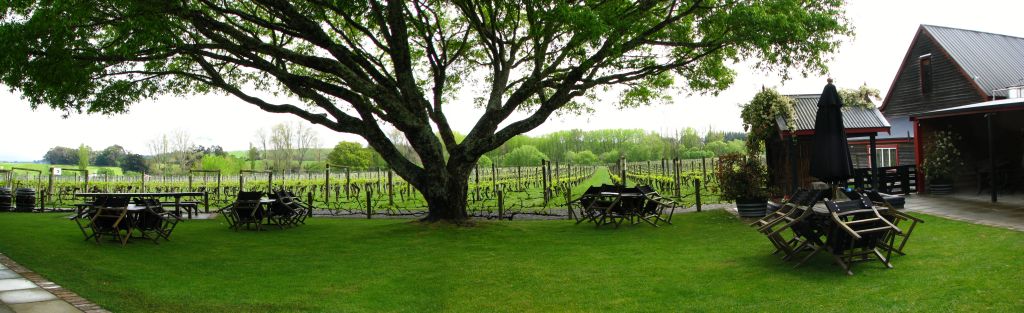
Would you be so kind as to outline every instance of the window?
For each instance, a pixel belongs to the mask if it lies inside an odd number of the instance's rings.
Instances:
[[[876,154],[878,158],[878,167],[890,167],[899,165],[898,158],[898,148],[894,145],[892,146],[876,147]],[[870,162],[871,155],[868,155],[869,161]],[[868,147],[868,148],[870,152],[870,147]]]
[[[932,73],[931,58],[931,54],[927,54],[919,57],[920,77],[920,86],[922,94],[927,94],[931,93],[932,89]]]

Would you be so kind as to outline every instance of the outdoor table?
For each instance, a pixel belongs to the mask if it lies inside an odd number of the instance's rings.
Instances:
[[[144,198],[162,198],[173,197],[175,205],[175,213],[180,216],[181,198],[184,197],[195,197],[202,196],[204,201],[204,205],[207,212],[209,211],[208,198],[208,194],[205,192],[143,192],[139,193],[76,193],[75,197],[86,197],[90,198],[103,197],[112,197],[131,198],[135,197]],[[191,212],[188,212],[188,218],[191,219]]]

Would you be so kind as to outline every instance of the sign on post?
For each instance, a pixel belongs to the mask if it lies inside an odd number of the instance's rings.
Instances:
[[[62,174],[62,168],[53,167],[55,168],[51,168],[52,174],[52,175],[57,176],[61,176]]]

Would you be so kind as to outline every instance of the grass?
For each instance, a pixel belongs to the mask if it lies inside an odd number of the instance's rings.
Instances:
[[[0,169],[5,169],[9,170],[13,167],[34,169],[35,170],[39,170],[43,172],[44,182],[49,172],[49,167],[56,167],[68,169],[78,169],[78,165],[56,165],[36,163],[0,163]],[[91,175],[92,174],[98,173],[100,169],[106,169],[110,170],[113,176],[119,176],[123,175],[122,169],[120,167],[108,166],[89,166],[88,169]],[[17,171],[18,175],[29,175],[34,178],[35,173],[22,171]],[[67,171],[62,174],[66,176],[80,175],[80,173],[72,171]]]
[[[674,226],[657,228],[641,225],[602,229],[566,221],[482,222],[471,228],[416,224],[403,220],[313,219],[300,228],[259,232],[232,232],[220,220],[190,221],[180,224],[171,241],[157,245],[139,240],[126,246],[84,242],[75,226],[58,214],[6,214],[0,217],[0,251],[51,280],[115,312],[297,312],[425,311],[480,312],[678,311],[787,312],[835,311],[854,312],[940,312],[961,311],[1024,312],[1024,257],[1024,233],[919,215],[927,221],[916,230],[907,250],[910,255],[894,258],[895,269],[884,269],[878,262],[856,264],[852,278],[845,275],[823,255],[797,270],[771,255],[768,241],[724,211],[676,215]]]

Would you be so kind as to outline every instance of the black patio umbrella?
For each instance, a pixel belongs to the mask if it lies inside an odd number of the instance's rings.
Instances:
[[[815,128],[810,165],[810,175],[815,177],[833,186],[845,181],[852,176],[852,163],[841,110],[843,103],[830,78],[819,99],[815,123]]]

